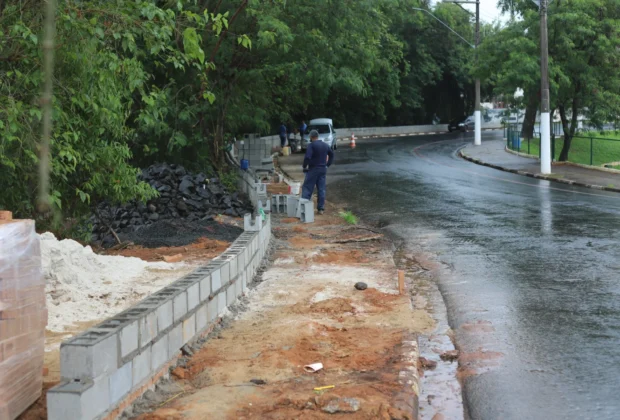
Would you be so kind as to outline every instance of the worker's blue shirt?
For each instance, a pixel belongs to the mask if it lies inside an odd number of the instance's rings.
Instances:
[[[307,130],[307,126],[306,124],[302,124],[299,128],[299,130],[302,135],[305,134],[306,130]]]
[[[281,125],[279,130],[280,136],[286,136],[287,132],[287,129],[285,125]]]
[[[311,142],[308,146],[305,156],[303,164],[303,168],[309,167],[310,169],[322,167],[322,168],[329,167],[333,162],[334,154],[330,147],[324,142],[319,140],[316,140]]]

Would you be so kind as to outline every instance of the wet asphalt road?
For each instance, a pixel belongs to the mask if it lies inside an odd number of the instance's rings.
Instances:
[[[457,150],[471,140],[471,134],[358,141],[356,150],[341,146],[328,176],[328,199],[346,202],[366,220],[380,222],[405,241],[406,247],[412,250],[421,249],[436,255],[442,266],[439,287],[447,306],[450,325],[455,330],[459,347],[472,357],[464,376],[464,402],[470,419],[620,419],[620,198],[619,194],[557,184],[502,172],[463,161],[456,156]],[[483,139],[502,135],[498,132],[483,133]]]

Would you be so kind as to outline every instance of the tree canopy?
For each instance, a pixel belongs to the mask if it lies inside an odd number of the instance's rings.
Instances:
[[[133,199],[149,200],[156,192],[136,178],[140,168],[161,160],[214,171],[224,168],[223,151],[233,137],[245,132],[271,133],[280,122],[298,124],[303,117],[331,116],[338,126],[372,126],[429,123],[435,114],[445,121],[473,109],[472,49],[426,14],[412,8],[432,8],[426,0],[61,0],[57,1],[54,81],[51,182],[53,204],[66,218],[87,215],[93,203],[103,200],[123,202]],[[0,177],[3,183],[0,206],[15,211],[19,217],[32,217],[37,189],[41,117],[43,9],[41,1],[0,2]],[[473,39],[472,17],[454,4],[439,4],[432,12],[468,39]]]
[[[596,126],[608,122],[617,122],[620,117],[620,3],[616,0],[557,0],[549,3],[548,13],[549,69],[552,109],[559,113],[563,125],[564,141],[559,160],[567,160],[572,139],[577,129],[579,115],[583,115]],[[529,108],[533,105],[534,113],[529,115],[534,117],[540,98],[540,23],[538,11],[535,4],[528,0],[501,0],[500,5],[521,17],[510,21],[505,28],[485,40],[481,47],[481,61],[476,73],[491,86],[495,94],[512,95],[518,87],[524,90]]]

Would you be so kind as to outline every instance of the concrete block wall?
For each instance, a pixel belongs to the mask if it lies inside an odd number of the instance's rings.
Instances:
[[[399,126],[389,127],[370,127],[348,128],[335,128],[337,138],[341,140],[350,138],[351,134],[355,134],[356,137],[373,136],[393,136],[427,133],[439,133],[448,131],[446,123],[436,125]],[[270,157],[272,148],[280,145],[280,140],[278,135],[261,137],[254,134],[245,136],[241,145],[241,141],[237,141],[235,145],[235,152],[237,160],[248,159],[251,167],[261,168],[261,160]]]
[[[271,156],[273,147],[280,146],[280,140],[278,136],[261,137],[257,135],[246,135],[242,141],[238,140],[235,144],[236,155],[239,160],[243,159],[247,159],[252,167],[262,167],[262,160]]]
[[[170,362],[178,357],[181,347],[198,338],[212,328],[229,306],[245,293],[267,251],[271,237],[271,218],[267,215],[264,221],[259,218],[253,224],[249,221],[250,230],[245,232],[221,255],[114,317],[62,343],[61,348],[61,382],[47,392],[48,420],[84,420],[113,418],[119,414],[117,408],[127,403],[126,399],[135,397],[137,390],[146,390],[145,385],[168,368]]]

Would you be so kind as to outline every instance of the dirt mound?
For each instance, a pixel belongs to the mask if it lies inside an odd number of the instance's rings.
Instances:
[[[201,260],[212,259],[226,250],[229,246],[230,242],[224,241],[220,241],[202,237],[195,242],[186,246],[170,247],[146,248],[147,247],[133,245],[121,250],[110,251],[105,254],[110,255],[120,255],[128,257],[135,257],[147,261],[160,261],[162,260],[170,262]]]
[[[363,263],[367,263],[371,260],[367,256],[367,252],[360,250],[339,250],[335,251],[324,251],[320,254],[312,257],[311,262],[315,263],[336,264],[334,263],[343,264],[348,264],[352,263],[356,264]]]
[[[320,313],[338,314],[347,313],[353,313],[355,310],[348,299],[340,298],[332,298],[334,299],[329,299],[319,302],[310,305],[309,309],[311,312]]]
[[[136,245],[142,246],[146,248],[171,247],[179,247],[197,242],[200,238],[205,237],[214,240],[232,242],[243,232],[242,228],[218,222],[213,220],[195,221],[190,221],[186,219],[173,219],[171,220],[162,220],[141,228],[134,232],[121,234],[119,236],[121,241],[132,242]]]

